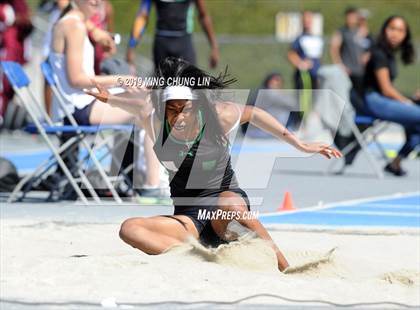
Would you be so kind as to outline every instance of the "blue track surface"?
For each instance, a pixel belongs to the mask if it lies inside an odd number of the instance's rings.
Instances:
[[[10,160],[14,163],[18,170],[18,171],[23,170],[28,171],[33,170],[40,164],[52,154],[47,150],[42,150],[40,151],[35,151],[28,153],[9,153],[5,152],[0,154],[2,156]],[[284,152],[291,149],[291,147],[283,143],[276,143],[263,146],[241,145],[235,144],[232,148],[232,154],[247,153],[263,153]],[[399,147],[399,145],[389,144],[382,144],[384,148],[388,149],[397,150]],[[374,149],[376,147],[374,145],[370,145],[370,148]]]
[[[368,226],[416,228],[420,228],[420,194],[413,194],[413,195],[396,198],[371,200],[363,202],[348,204],[333,205],[325,208],[317,208],[289,213],[285,212],[274,215],[261,216],[260,219],[263,224],[297,224],[323,226]]]
[[[6,153],[0,155],[11,161],[16,167],[19,172],[29,172],[36,169],[40,164],[46,160],[51,157],[52,153],[48,151],[36,151],[38,152],[25,153],[21,154],[17,153],[18,154]],[[103,150],[101,150],[96,152],[96,155],[99,159],[107,153]],[[83,149],[79,153],[80,158],[83,158],[87,156],[87,151]],[[103,162],[102,160],[103,165],[108,165],[111,160],[109,156]],[[92,162],[89,160],[89,164]],[[83,167],[86,168],[86,166]]]

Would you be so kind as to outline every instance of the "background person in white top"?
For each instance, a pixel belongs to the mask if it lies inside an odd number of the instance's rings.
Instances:
[[[95,100],[95,98],[84,93],[82,89],[94,87],[92,80],[94,79],[106,87],[112,87],[119,86],[121,82],[130,77],[126,76],[105,75],[95,76],[94,71],[94,50],[89,40],[85,21],[98,11],[102,0],[73,0],[64,10],[59,20],[54,27],[51,50],[50,61],[57,79],[58,87],[65,100],[66,104],[80,125],[101,124],[114,124],[131,123],[137,120],[135,116],[117,107]],[[145,154],[147,166],[147,178],[146,185],[153,187],[159,185],[159,164],[153,151],[150,138],[145,138]]]
[[[47,30],[44,37],[44,42],[42,52],[44,59],[48,59],[50,53],[53,30],[55,25],[59,19],[63,11],[69,4],[71,0],[54,0],[52,4],[45,3],[40,5],[40,10],[47,12],[49,12],[48,25]],[[113,53],[117,52],[116,51],[116,45],[110,33],[106,31],[95,26],[90,20],[86,20],[86,26],[91,39],[95,43],[99,44],[104,49]],[[48,84],[45,83],[44,93],[45,107],[49,115],[51,115],[52,96],[52,92]]]
[[[310,79],[312,88],[317,88],[317,73],[320,66],[323,52],[323,41],[321,37],[312,33],[313,23],[313,12],[309,11],[304,11],[302,14],[302,26],[303,30],[301,35],[298,36],[292,44],[287,56],[289,61],[296,69],[294,78],[295,82],[295,89],[301,89],[305,88],[302,78],[302,72],[308,72]]]

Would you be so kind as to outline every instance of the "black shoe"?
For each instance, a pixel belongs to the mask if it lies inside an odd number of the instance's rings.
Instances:
[[[387,164],[384,169],[387,172],[394,174],[396,176],[403,176],[407,174],[407,172],[400,167],[398,168],[394,168],[391,164]]]
[[[54,173],[43,179],[36,185],[33,188],[34,191],[51,191],[58,190],[59,184],[62,179],[63,179],[62,175],[57,174],[59,173],[54,172]]]

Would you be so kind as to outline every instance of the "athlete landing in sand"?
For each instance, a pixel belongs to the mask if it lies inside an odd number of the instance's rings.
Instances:
[[[234,217],[240,224],[253,231],[260,237],[270,242],[277,255],[279,271],[284,271],[288,266],[288,262],[257,218],[250,218],[246,215],[250,210],[249,200],[245,192],[240,189],[231,165],[227,135],[237,126],[248,122],[289,143],[301,151],[308,153],[319,153],[329,158],[341,158],[341,153],[328,145],[317,143],[303,143],[274,118],[266,112],[258,108],[218,100],[210,93],[224,88],[235,80],[226,78],[226,74],[215,77],[210,76],[196,67],[182,60],[174,58],[167,58],[160,64],[157,74],[166,80],[170,77],[209,78],[211,84],[203,89],[191,88],[183,86],[169,86],[151,91],[145,89],[128,91],[125,95],[112,95],[101,86],[97,85],[99,93],[87,92],[99,100],[126,110],[138,116],[139,120],[154,142],[154,149],[158,158],[169,172],[171,196],[174,203],[174,215],[158,216],[146,218],[139,217],[127,219],[121,226],[120,235],[125,242],[149,254],[159,254],[170,247],[182,243],[189,235],[208,245],[216,246],[227,241],[226,230],[230,220],[225,217],[216,219],[200,218],[199,213],[203,214],[203,210],[212,211],[219,209],[241,215]]]

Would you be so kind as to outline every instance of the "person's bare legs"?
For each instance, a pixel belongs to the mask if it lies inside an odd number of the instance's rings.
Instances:
[[[93,104],[90,115],[89,120],[91,124],[101,124],[105,125],[114,124],[133,124],[136,118],[134,115],[124,110],[117,107],[113,107],[106,103],[96,100]]]
[[[150,187],[158,187],[160,182],[159,174],[160,168],[160,164],[155,152],[154,152],[152,139],[146,133],[144,141],[144,147],[146,163],[147,168],[146,171],[146,185]]]
[[[187,239],[188,236],[192,236],[198,240],[198,233],[191,219],[186,216],[180,215],[174,215],[172,216],[156,216],[148,218],[142,218],[140,217],[127,219],[122,223],[119,234],[121,239],[133,247],[138,249],[148,254],[159,254],[171,247],[180,244]]]
[[[241,215],[239,219],[236,219],[240,224],[253,231],[261,238],[268,241],[275,252],[277,257],[278,263],[278,267],[280,271],[284,271],[289,265],[286,259],[282,253],[274,242],[269,234],[262,224],[258,220],[253,218],[249,220],[247,217],[243,217],[242,214],[248,212],[248,209],[245,201],[242,197],[235,193],[228,191],[220,193],[218,202],[219,206],[218,208],[224,211],[232,211],[237,212]],[[216,219],[211,221],[212,226],[214,230],[220,238],[225,239],[226,228],[231,220],[220,219]]]
[[[110,106],[110,105],[97,100],[93,104],[89,120],[91,124],[134,124],[137,118],[132,114],[122,109],[115,107]],[[149,136],[146,135],[144,144],[145,150],[147,173],[146,184],[150,186],[159,186],[159,170],[160,164],[154,152],[153,148],[153,144]]]
[[[44,95],[45,109],[48,115],[51,116],[52,116],[52,90],[51,88],[45,80],[44,89]]]

